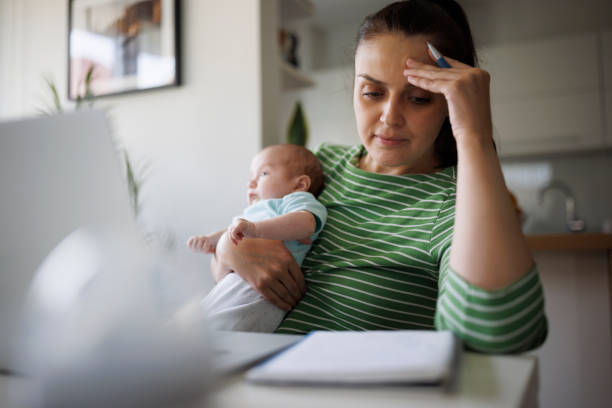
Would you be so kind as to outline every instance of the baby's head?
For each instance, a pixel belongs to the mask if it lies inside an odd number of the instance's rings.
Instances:
[[[255,156],[251,163],[247,197],[249,205],[263,199],[281,198],[288,194],[299,191],[310,192],[316,197],[322,189],[324,179],[320,163],[313,153],[303,147],[290,144],[282,144],[268,147],[264,149]]]

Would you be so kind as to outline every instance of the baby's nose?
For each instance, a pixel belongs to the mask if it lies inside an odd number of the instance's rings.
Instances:
[[[248,186],[250,188],[255,188],[256,186],[256,181],[255,179],[251,179],[250,181],[249,179]]]

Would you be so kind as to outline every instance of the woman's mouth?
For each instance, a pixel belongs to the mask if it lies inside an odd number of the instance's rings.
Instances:
[[[375,137],[376,141],[380,144],[384,146],[396,146],[407,142],[409,140],[408,139],[401,137],[395,137],[376,134]]]

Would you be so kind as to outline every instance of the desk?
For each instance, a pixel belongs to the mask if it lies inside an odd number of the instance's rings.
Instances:
[[[378,408],[393,407],[463,407],[467,408],[490,407],[537,407],[538,389],[537,360],[533,356],[488,356],[471,353],[464,353],[458,383],[455,391],[444,393],[436,387],[361,387],[357,388],[276,386],[253,385],[245,382],[243,372],[234,375],[217,385],[209,399],[198,406],[217,408],[246,408],[250,407],[281,408],[339,408],[374,407]],[[9,404],[9,387],[18,387],[23,380],[6,376],[0,376],[0,407],[5,408],[18,408]]]
[[[236,374],[217,387],[209,401],[213,408],[257,407],[274,408],[312,408],[399,407],[518,407],[538,407],[538,375],[536,358],[531,356],[488,356],[465,352],[462,357],[460,375],[455,391],[444,393],[436,387],[361,387],[357,388],[276,386],[253,385],[244,381],[244,373]]]

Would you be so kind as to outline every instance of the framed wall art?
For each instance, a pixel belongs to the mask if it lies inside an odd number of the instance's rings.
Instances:
[[[68,52],[68,97],[73,100],[85,97],[95,97],[175,86],[180,85],[180,48],[179,43],[180,15],[179,0],[69,0]]]

